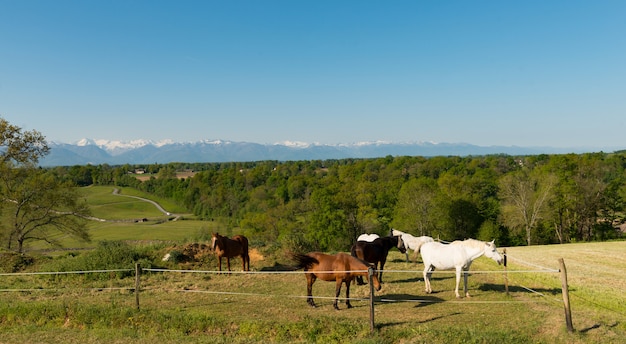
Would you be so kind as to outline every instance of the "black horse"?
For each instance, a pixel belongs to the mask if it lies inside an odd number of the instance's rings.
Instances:
[[[371,242],[361,241],[356,241],[358,242],[351,247],[351,255],[370,263],[374,264],[374,267],[379,270],[379,274],[378,278],[381,284],[384,265],[386,261],[389,250],[395,247],[402,253],[406,252],[402,239],[398,236],[388,236],[379,238],[378,238]],[[357,276],[357,284],[361,285],[365,284],[361,276]],[[380,269],[378,269],[378,265],[380,265]]]

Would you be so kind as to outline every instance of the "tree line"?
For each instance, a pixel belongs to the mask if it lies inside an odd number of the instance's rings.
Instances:
[[[614,239],[623,236],[618,226],[624,222],[624,202],[626,195],[626,151],[611,153],[602,153],[518,156],[498,155],[461,157],[457,156],[422,157],[418,156],[390,156],[373,159],[345,159],[298,161],[273,161],[210,163],[183,163],[111,166],[106,165],[61,167],[49,169],[58,179],[80,185],[111,185],[131,187],[176,201],[200,219],[222,221],[227,230],[243,230],[262,244],[303,247],[319,250],[346,250],[360,233],[375,233],[386,235],[392,227],[417,236],[426,235],[448,241],[469,238],[493,240],[500,246],[528,245]],[[150,179],[141,181],[132,172],[140,168],[151,174]],[[197,170],[191,178],[176,178],[176,171]]]
[[[618,226],[624,223],[626,191],[626,152],[519,156],[498,155],[457,157],[390,156],[373,159],[343,159],[300,161],[269,161],[214,163],[182,163],[110,166],[105,164],[48,168],[37,167],[38,160],[50,152],[45,137],[37,131],[25,131],[0,117],[0,248],[21,253],[27,241],[45,241],[51,244],[61,235],[70,235],[85,240],[90,239],[87,223],[91,210],[81,198],[77,186],[100,185],[131,187],[172,200],[200,219],[218,221],[223,225],[227,234],[233,230],[242,231],[259,244],[275,247],[330,251],[346,250],[360,233],[375,233],[386,235],[392,227],[418,236],[426,235],[448,241],[469,238],[495,240],[499,246],[526,245],[614,239],[623,236]],[[140,180],[135,173],[138,168],[152,176],[146,180]],[[192,177],[178,178],[177,171],[197,171]]]

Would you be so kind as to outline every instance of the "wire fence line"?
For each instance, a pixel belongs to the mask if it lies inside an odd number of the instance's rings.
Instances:
[[[229,271],[207,270],[170,269],[156,268],[141,268],[141,273],[146,272],[168,273],[217,274],[266,275],[287,274],[328,273],[344,273],[367,272],[367,270],[323,271],[312,272],[299,270],[283,271]],[[213,291],[208,290],[166,289],[146,287],[140,290],[149,291],[161,290],[174,292],[191,293],[261,297],[305,298],[310,296],[298,295],[278,295],[257,293]],[[503,301],[475,300],[453,301],[421,299],[391,299],[380,296],[377,301],[385,303],[405,302],[426,303],[463,303],[467,304],[476,303],[527,303],[538,301],[510,300]],[[135,269],[112,269],[107,270],[61,271],[37,272],[0,273],[0,276],[59,275],[122,272],[133,272]],[[0,292],[30,292],[53,291],[61,292],[70,289],[96,291],[110,291],[119,290],[134,291],[135,287],[119,287],[113,288],[105,287],[87,288],[73,287],[71,288],[14,288],[0,289]],[[466,274],[479,274],[540,273],[557,273],[559,269],[553,269],[526,262],[520,259],[514,261],[530,266],[535,267],[539,270],[505,270],[461,271]],[[423,274],[423,270],[382,270],[384,273]],[[545,297],[545,294],[518,284],[522,288],[534,294]],[[436,270],[431,273],[444,274],[456,274],[453,270]],[[339,300],[363,301],[367,298],[339,298]],[[314,296],[318,299],[335,299],[335,297]],[[381,270],[375,270],[376,274]]]
[[[308,271],[230,271],[208,270],[163,269],[159,268],[142,268],[142,271],[153,272],[199,273],[214,274],[243,274],[247,275],[262,274],[301,274],[314,273],[318,274],[329,273],[353,273],[358,272],[367,273],[367,270],[350,270]],[[39,275],[58,275],[79,274],[98,273],[121,272],[131,272],[135,269],[113,269],[111,270],[96,270],[74,271],[27,272],[15,273],[0,273],[0,276],[16,276]],[[507,273],[554,273],[559,272],[559,270],[508,270]],[[503,271],[493,270],[469,270],[462,273],[471,274],[503,274]],[[422,274],[424,270],[374,270],[375,272],[394,273],[411,273]],[[455,270],[435,270],[430,272],[436,274],[455,274]]]
[[[565,321],[569,333],[574,331],[572,320],[566,270],[563,258],[559,259],[560,269],[552,269],[518,259],[513,259],[517,262],[537,268],[539,270],[508,270],[506,262],[508,255],[504,252],[504,270],[470,271],[463,271],[464,274],[503,274],[506,295],[509,296],[509,275],[516,273],[560,273],[561,279],[563,301],[552,300],[542,293],[522,285],[521,288],[543,298],[536,300],[475,300],[471,299],[457,300],[446,300],[435,298],[419,299],[403,297],[396,299],[389,296],[375,296],[373,288],[370,284],[370,293],[369,298],[342,298],[337,295],[333,298],[335,302],[341,300],[346,302],[368,300],[370,311],[370,329],[373,333],[375,329],[374,316],[374,307],[375,301],[382,303],[389,303],[408,302],[424,304],[445,303],[463,304],[467,305],[476,304],[510,304],[533,303],[558,303],[563,305],[565,312]],[[82,289],[95,291],[131,290],[135,297],[135,305],[138,311],[140,307],[140,291],[199,293],[221,295],[231,295],[237,297],[254,297],[307,298],[310,302],[311,298],[322,299],[332,299],[329,297],[305,295],[279,295],[249,292],[178,289],[169,290],[165,288],[141,288],[141,275],[145,272],[168,273],[243,274],[251,275],[266,274],[278,275],[283,274],[303,274],[310,273],[323,274],[350,273],[359,272],[363,274],[366,270],[326,271],[321,272],[303,271],[294,268],[284,267],[280,270],[258,271],[230,271],[169,269],[143,268],[137,263],[134,270],[135,276],[135,283],[134,288],[58,288],[48,289],[42,288],[0,289],[0,292],[10,292],[55,291],[61,292],[73,289]],[[2,273],[0,276],[51,275],[125,272],[132,272],[134,269],[114,269],[110,270],[100,270],[18,273]],[[421,275],[425,270],[377,270],[370,267],[367,271],[371,285],[373,282],[373,276],[381,272],[392,273],[414,274]],[[442,273],[456,273],[456,271],[440,270],[431,272]]]
[[[131,272],[135,269],[112,269],[110,270],[96,270],[74,271],[67,271],[45,272],[30,272],[8,273],[0,273],[0,276],[15,276],[38,275],[53,275],[76,274],[98,273],[119,272]]]

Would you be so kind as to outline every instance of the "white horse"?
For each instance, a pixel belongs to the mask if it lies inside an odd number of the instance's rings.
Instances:
[[[357,241],[361,241],[372,242],[376,239],[380,237],[378,234],[361,234],[357,239]]]
[[[462,270],[464,273],[464,292],[466,297],[470,297],[468,290],[468,271],[473,260],[483,255],[501,264],[502,258],[495,246],[494,241],[486,242],[473,239],[467,239],[463,241],[455,241],[449,244],[442,244],[438,242],[433,242],[422,245],[421,249],[421,253],[424,265],[424,269],[423,273],[425,282],[425,289],[426,293],[431,293],[430,277],[435,269],[456,269],[456,284],[455,293],[457,298],[460,298],[459,291],[460,275]]]
[[[420,251],[422,245],[428,242],[434,242],[433,238],[428,236],[424,236],[416,237],[408,233],[403,232],[395,229],[391,229],[391,236],[401,236],[401,238],[404,243],[406,252],[405,251],[407,263],[409,260],[409,250],[414,250],[414,258],[417,262],[417,255]]]

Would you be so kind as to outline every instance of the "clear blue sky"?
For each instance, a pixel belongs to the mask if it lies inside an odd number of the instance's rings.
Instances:
[[[393,142],[433,141],[482,145],[577,147],[626,147],[626,1],[324,1],[225,0],[221,1],[132,1],[0,0],[0,116],[24,129],[41,131],[49,140],[71,143],[83,138],[119,140],[144,139],[186,141],[217,139],[263,143],[290,141],[331,144],[381,140]]]

